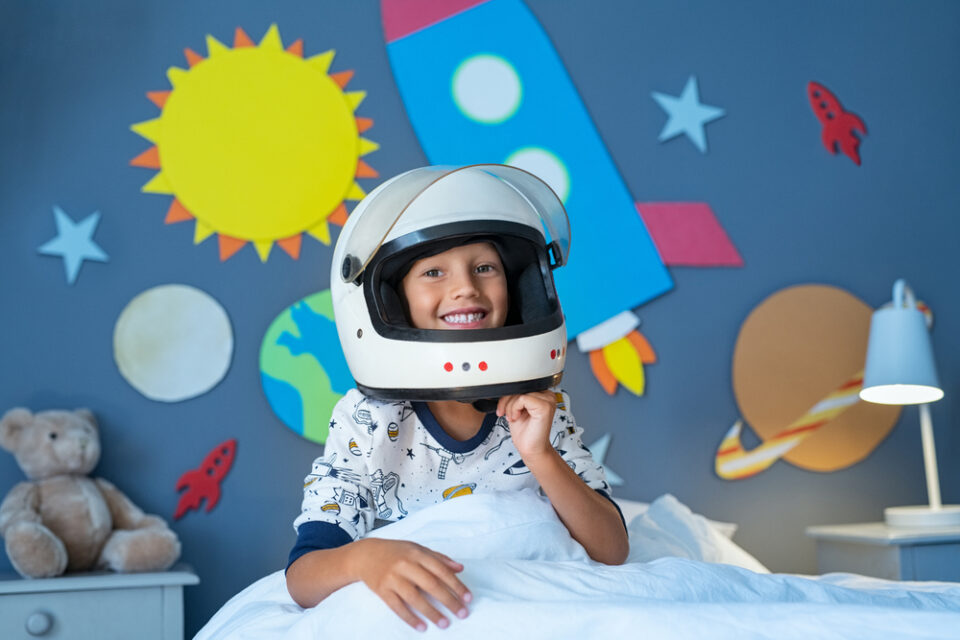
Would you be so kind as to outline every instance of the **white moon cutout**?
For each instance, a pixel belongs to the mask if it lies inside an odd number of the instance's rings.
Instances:
[[[166,402],[177,402],[201,395],[216,386],[226,374],[232,360],[233,336],[230,321],[223,307],[207,293],[187,285],[163,285],[146,290],[132,299],[120,314],[114,329],[114,357],[123,379],[149,399]]]

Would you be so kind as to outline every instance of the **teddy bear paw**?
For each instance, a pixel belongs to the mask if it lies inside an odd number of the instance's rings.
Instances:
[[[44,525],[36,522],[18,522],[9,526],[5,533],[5,542],[6,552],[15,570],[24,577],[31,578],[53,577],[63,574],[67,567],[68,555],[63,542]]]
[[[152,528],[114,531],[103,548],[98,565],[119,572],[137,572],[166,570],[179,558],[181,547],[176,534],[168,528]]]

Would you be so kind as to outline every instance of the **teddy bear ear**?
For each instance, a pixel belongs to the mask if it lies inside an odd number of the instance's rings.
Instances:
[[[92,411],[86,408],[79,408],[74,411],[75,414],[90,423],[94,428],[98,429],[98,422]]]
[[[33,414],[27,409],[18,407],[7,411],[0,421],[0,446],[6,450],[12,452],[16,451],[19,445],[22,434],[33,423]]]

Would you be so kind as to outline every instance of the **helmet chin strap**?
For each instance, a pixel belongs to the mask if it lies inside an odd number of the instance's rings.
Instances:
[[[498,398],[487,398],[485,399],[480,399],[470,402],[475,409],[483,413],[491,413],[496,410],[499,400]]]

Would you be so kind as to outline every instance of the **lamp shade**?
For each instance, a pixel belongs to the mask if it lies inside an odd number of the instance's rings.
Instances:
[[[874,312],[872,317],[861,398],[866,401],[884,404],[916,404],[936,401],[943,397],[936,371],[927,323],[924,314],[918,309],[912,292],[902,278],[894,284],[892,306],[884,307]]]

